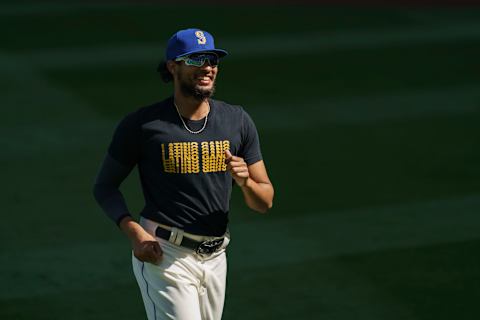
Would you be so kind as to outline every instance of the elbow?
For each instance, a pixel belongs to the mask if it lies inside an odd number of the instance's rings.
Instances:
[[[273,205],[273,200],[274,196],[273,192],[273,188],[272,187],[272,192],[271,194],[262,205],[259,211],[260,213],[265,214],[269,212],[272,209]]]
[[[92,192],[94,199],[100,204],[103,199],[105,198],[106,194],[105,190],[102,186],[102,185],[96,183],[93,187]]]
[[[260,207],[256,208],[256,211],[262,214],[265,214],[269,212],[273,206],[273,201],[269,201],[271,202],[266,203]]]
[[[264,210],[262,213],[266,213],[270,211],[272,209],[273,205],[273,201],[274,200],[270,201],[266,204],[266,206]]]
[[[268,209],[266,210],[268,211],[272,209],[273,205],[273,201],[270,201],[267,206]]]
[[[271,210],[273,206],[274,192],[273,185],[271,191],[270,197],[269,195],[267,202],[266,200],[264,211],[261,213],[266,213]]]
[[[104,185],[103,184],[95,183],[92,191],[93,197],[100,206],[107,198],[109,198],[112,194],[112,190]]]
[[[249,208],[259,213],[264,214],[268,212],[273,207],[273,203],[274,193],[273,188],[270,183],[268,186],[269,188],[270,189],[262,190],[263,192],[259,194],[255,197],[249,197],[245,195],[245,199],[247,204]]]
[[[94,199],[98,202],[100,192],[99,188],[100,189],[97,184],[94,184],[93,189],[92,187],[92,192]]]

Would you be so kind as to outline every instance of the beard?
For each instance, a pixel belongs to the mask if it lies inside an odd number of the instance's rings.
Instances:
[[[212,97],[215,92],[215,80],[212,80],[213,84],[211,88],[205,88],[201,86],[194,84],[190,81],[187,80],[189,79],[179,78],[179,87],[182,94],[188,97],[191,97],[199,101],[203,101],[205,99]]]

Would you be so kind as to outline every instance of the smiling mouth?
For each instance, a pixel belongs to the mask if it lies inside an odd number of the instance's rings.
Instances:
[[[207,76],[200,76],[202,77],[197,77],[196,79],[200,84],[207,85],[211,83],[213,81],[212,78],[211,78]]]

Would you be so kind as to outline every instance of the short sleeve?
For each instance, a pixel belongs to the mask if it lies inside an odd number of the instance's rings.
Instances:
[[[141,131],[140,122],[138,118],[138,112],[135,112],[128,115],[122,120],[119,123],[116,128],[108,150],[109,155],[114,159],[127,166],[135,165],[138,162],[141,148]]]
[[[262,160],[262,156],[260,147],[259,136],[255,125],[248,113],[242,110],[242,140],[240,150],[238,155],[243,158],[248,166]]]

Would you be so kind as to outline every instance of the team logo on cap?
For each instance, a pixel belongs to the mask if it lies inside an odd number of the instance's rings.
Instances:
[[[195,34],[197,38],[198,44],[206,44],[207,39],[206,38],[203,32],[201,31],[196,31]]]

